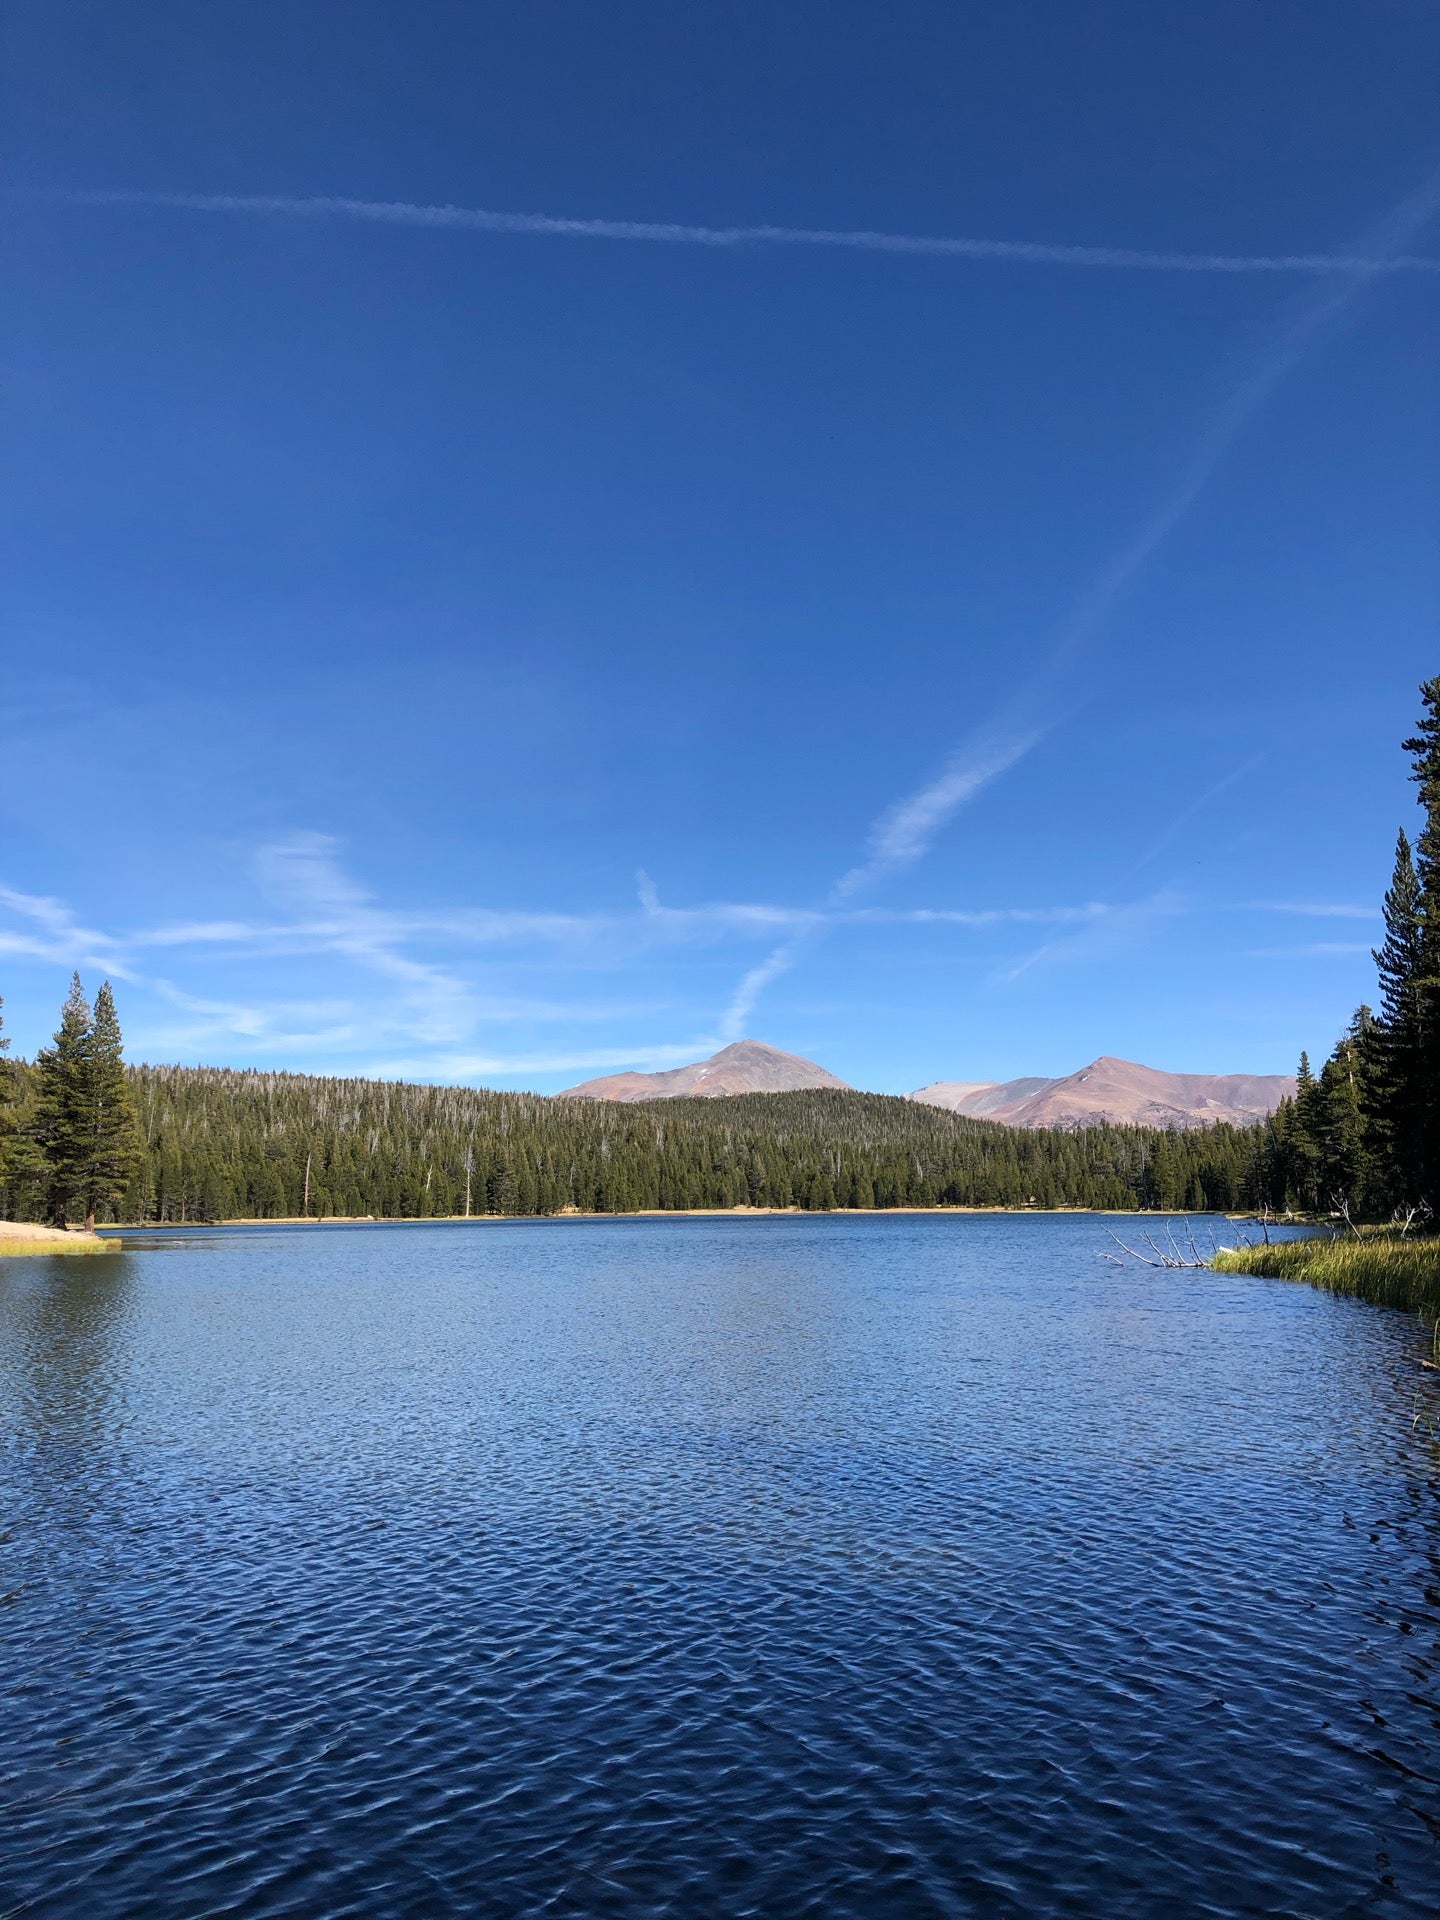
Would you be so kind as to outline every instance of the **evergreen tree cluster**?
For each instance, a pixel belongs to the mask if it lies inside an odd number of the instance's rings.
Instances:
[[[1422,717],[1415,735],[1405,741],[1424,821],[1414,847],[1402,829],[1398,836],[1392,879],[1383,904],[1385,938],[1374,954],[1379,980],[1379,1011],[1360,1006],[1317,1078],[1302,1053],[1296,1096],[1275,1114],[1269,1127],[1270,1201],[1274,1205],[1374,1219],[1394,1214],[1433,1216],[1440,1211],[1440,675],[1421,686]]]
[[[886,1096],[826,1090],[619,1106],[472,1089],[215,1069],[141,1066],[128,1070],[143,1150],[112,1211],[125,1221],[183,1223],[239,1218],[332,1217],[422,1218],[474,1214],[522,1215],[751,1206],[814,1209],[941,1205],[1222,1209],[1261,1204],[1263,1130],[1219,1126],[1183,1133],[1106,1126],[1059,1132],[1017,1130]],[[30,1195],[23,1179],[0,1189],[0,1204],[21,1211]]]
[[[41,1050],[32,1067],[7,1059],[8,1037],[0,1037],[0,1191],[8,1201],[8,1218],[44,1218],[62,1228],[77,1213],[91,1229],[100,1217],[113,1217],[126,1195],[140,1159],[131,1081],[123,1059],[123,1042],[110,983],[103,983],[92,1010],[76,973],[51,1045]]]

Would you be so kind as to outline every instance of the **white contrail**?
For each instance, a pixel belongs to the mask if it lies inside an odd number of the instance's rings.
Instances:
[[[334,196],[228,195],[118,189],[66,191],[53,196],[77,204],[171,208],[198,212],[262,215],[304,219],[338,219],[446,230],[725,248],[802,247],[1053,266],[1211,274],[1328,274],[1440,272],[1440,258],[1400,253],[1380,256],[1318,252],[1271,254],[1199,253],[958,236],[911,235],[881,231],[793,227],[766,224],[716,227],[680,223],[569,217]]]
[[[1400,262],[1417,258],[1399,251],[1421,233],[1440,208],[1440,172],[1435,172],[1381,221],[1363,250],[1331,259],[1345,262],[1345,280],[1308,302],[1220,407],[1199,437],[1173,486],[1077,600],[1034,678],[994,719],[958,747],[940,774],[883,813],[871,832],[864,860],[834,883],[827,904],[838,904],[873,883],[918,862],[957,810],[1026,755],[1050,728],[1047,715],[1064,672],[1106,623],[1162,545],[1189,514],[1235,441],[1269,396],[1365,285]],[[799,941],[778,948],[743,981],[732,1006],[742,1005],[747,1019],[767,982],[793,964]]]
[[[743,976],[720,1023],[721,1038],[727,1042],[744,1037],[744,1028],[764,989],[776,978],[792,966],[808,936],[801,934],[777,947],[761,962]]]
[[[1344,281],[1309,301],[1229,395],[1206,426],[1170,490],[1081,594],[1059,631],[1035,681],[993,721],[959,749],[939,776],[883,815],[873,831],[867,859],[836,883],[837,898],[920,859],[956,810],[1025,755],[1049,729],[1043,712],[1063,671],[1103,627],[1159,549],[1192,510],[1233,444],[1268,397],[1366,284],[1403,255],[1399,252],[1440,210],[1440,175],[1437,171],[1380,223],[1364,251],[1347,256],[1353,263]]]
[[[1171,490],[1080,598],[1057,641],[1050,666],[1058,667],[1096,633],[1166,539],[1188,515],[1236,439],[1270,395],[1364,287],[1398,261],[1413,258],[1400,250],[1431,222],[1440,208],[1440,174],[1437,170],[1385,217],[1368,237],[1363,250],[1350,255],[1343,283],[1316,296],[1284,326],[1270,347],[1224,401],[1206,426]]]
[[[838,904],[882,878],[910,866],[925,854],[934,838],[957,810],[1028,753],[1039,739],[1042,728],[1022,730],[992,729],[957,749],[937,777],[887,810],[872,828],[863,861],[843,874],[830,891],[829,904]]]

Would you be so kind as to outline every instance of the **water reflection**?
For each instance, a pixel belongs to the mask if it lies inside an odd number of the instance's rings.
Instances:
[[[55,1447],[84,1447],[114,1436],[123,1396],[125,1321],[136,1280],[136,1262],[124,1253],[90,1257],[34,1256],[0,1260],[0,1376],[16,1395],[16,1408],[30,1424],[38,1444]]]
[[[1433,1912],[1440,1857],[1440,1458],[1412,1421],[1421,1341],[1410,1322],[1273,1282],[1108,1270],[1093,1221],[923,1219],[624,1223],[228,1237],[0,1273],[0,1431],[14,1597],[0,1608],[0,1703],[7,1713],[0,1909],[117,1914],[805,1915]]]

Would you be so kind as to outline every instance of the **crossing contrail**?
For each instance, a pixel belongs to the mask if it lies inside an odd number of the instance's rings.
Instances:
[[[914,235],[875,230],[795,227],[768,224],[720,226],[507,212],[451,205],[368,200],[335,196],[226,195],[122,189],[66,191],[55,196],[77,205],[167,208],[194,212],[321,220],[343,220],[464,232],[738,249],[750,247],[798,247],[1049,266],[1210,274],[1331,274],[1440,272],[1440,258],[1406,253],[1375,256],[1321,251],[1251,254],[1174,251],[962,236]]]
[[[998,713],[962,741],[939,771],[884,811],[870,831],[863,859],[833,883],[827,902],[834,906],[920,861],[957,812],[1029,754],[1055,723],[1059,685],[1203,494],[1231,448],[1267,400],[1367,284],[1402,261],[1421,258],[1401,251],[1440,213],[1440,170],[1429,176],[1375,227],[1364,249],[1331,259],[1346,261],[1343,279],[1308,297],[1207,422],[1171,486],[1076,599],[1035,674]],[[747,1019],[770,981],[788,970],[818,931],[801,932],[775,948],[740,984],[727,1017],[734,1026]]]

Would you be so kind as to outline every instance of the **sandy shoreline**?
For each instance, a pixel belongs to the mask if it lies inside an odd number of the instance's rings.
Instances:
[[[728,1219],[849,1217],[961,1215],[1077,1215],[1101,1218],[1156,1218],[1130,1210],[1071,1207],[937,1206],[925,1207],[801,1209],[746,1206],[720,1209],[648,1209],[619,1212],[587,1212],[567,1210],[542,1215],[490,1214],[387,1217],[363,1216],[286,1216],[266,1218],[245,1217],[206,1222],[157,1222],[108,1225],[98,1230],[101,1236],[112,1238],[126,1234],[186,1232],[235,1227],[260,1228],[301,1225],[314,1228],[371,1225],[379,1227],[422,1226],[439,1224],[482,1227],[501,1224],[686,1219]],[[1168,1212],[1165,1218],[1185,1218],[1183,1208]]]
[[[114,1243],[98,1235],[78,1230],[63,1230],[31,1223],[0,1221],[0,1255],[63,1254],[87,1254],[105,1251]]]

